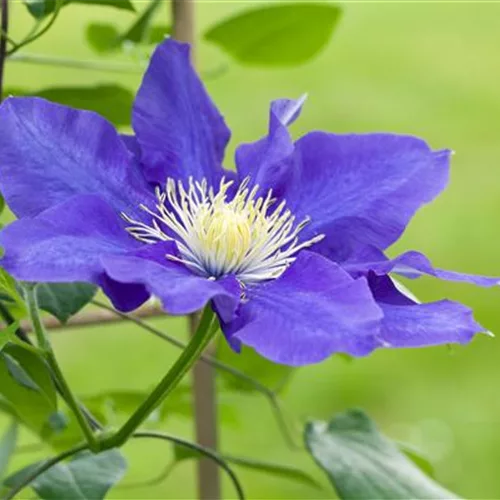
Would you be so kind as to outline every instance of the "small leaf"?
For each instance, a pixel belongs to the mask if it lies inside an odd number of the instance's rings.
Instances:
[[[291,367],[273,363],[261,356],[252,349],[244,346],[239,354],[233,352],[225,341],[221,341],[218,346],[217,353],[218,360],[228,365],[233,366],[247,375],[270,389],[280,391],[290,379],[295,370]],[[228,389],[239,391],[252,391],[256,390],[254,385],[242,379],[224,371],[220,371],[220,375]]]
[[[357,410],[351,410],[333,418],[329,423],[320,421],[308,423],[305,429],[305,440],[310,453],[318,464],[328,475],[340,498],[346,499],[371,500],[375,498],[386,499],[445,499],[458,498],[427,476],[402,453],[398,449],[394,443],[379,433],[375,425],[366,414]]]
[[[17,340],[15,333],[18,327],[18,323],[14,323],[0,331],[0,353],[4,347],[10,342],[11,343],[15,343]]]
[[[41,19],[47,15],[55,10],[56,2],[55,0],[23,0],[28,9],[31,15],[37,19]]]
[[[327,43],[337,24],[341,14],[340,8],[330,3],[294,3],[290,4],[269,6],[247,11],[230,18],[209,29],[205,34],[205,39],[217,45],[243,64],[263,66],[289,66],[305,63],[317,54]]]
[[[96,52],[103,53],[113,50],[119,47],[119,32],[113,25],[106,23],[90,23],[86,29],[86,37],[90,45]]]
[[[18,429],[18,425],[16,421],[13,421],[3,436],[0,441],[0,483],[5,476],[10,460],[10,459],[14,452],[16,445],[17,441]]]
[[[31,15],[37,19],[42,19],[46,16],[53,13],[56,7],[56,0],[23,0]],[[64,0],[61,6],[65,6],[71,3],[88,4],[99,6],[106,6],[134,12],[135,8],[130,0]]]
[[[69,463],[59,463],[36,478],[30,485],[40,498],[48,500],[61,499],[102,500],[113,485],[119,482],[125,474],[127,467],[125,459],[118,449],[111,449],[95,455],[88,452],[84,452],[78,455]]]
[[[0,268],[0,301],[2,301],[13,317],[18,320],[27,316],[27,311],[23,299],[19,293],[19,288],[14,278],[7,273],[3,268]]]
[[[37,294],[39,307],[56,317],[61,323],[65,323],[72,316],[77,313],[92,300],[97,290],[94,285],[86,283],[79,283],[59,283],[39,284],[37,288]]]
[[[120,42],[126,41],[136,43],[140,43],[145,40],[155,13],[161,4],[160,0],[152,0],[146,9],[142,12],[134,23],[130,27],[120,38]]]

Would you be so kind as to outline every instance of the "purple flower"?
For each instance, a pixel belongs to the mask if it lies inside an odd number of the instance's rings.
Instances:
[[[35,98],[8,98],[0,108],[0,190],[19,219],[1,232],[0,243],[6,251],[1,264],[19,280],[47,282],[89,281],[100,286],[120,311],[131,311],[155,294],[168,313],[188,314],[211,302],[230,344],[237,350],[243,342],[276,362],[295,365],[317,362],[338,351],[361,357],[380,347],[413,347],[468,341],[481,329],[465,306],[449,301],[420,304],[403,292],[389,273],[413,277],[424,274],[486,286],[497,284],[498,280],[435,270],[424,256],[413,251],[390,261],[382,252],[399,238],[416,210],[439,194],[447,183],[450,151],[433,151],[419,138],[386,134],[346,135],[312,132],[293,143],[286,127],[298,117],[303,101],[283,100],[272,102],[268,134],[257,142],[240,146],[236,153],[237,173],[224,170],[221,163],[231,133],[190,65],[188,46],[168,40],[156,49],[138,93],[132,117],[135,136],[121,136],[105,119],[91,112],[72,109]]]

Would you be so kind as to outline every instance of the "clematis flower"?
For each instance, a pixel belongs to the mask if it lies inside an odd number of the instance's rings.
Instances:
[[[422,305],[400,290],[390,273],[414,277],[424,274],[490,287],[499,280],[435,270],[425,256],[412,251],[390,261],[383,253],[401,235],[416,210],[436,197],[447,184],[450,155],[448,150],[432,151],[425,142],[415,137],[387,134],[341,135],[314,131],[294,142],[286,129],[299,115],[303,100],[277,100],[271,105],[268,135],[253,143],[240,145],[236,153],[236,172],[224,170],[222,160],[231,133],[189,63],[189,47],[168,39],[156,49],[136,98],[131,119],[135,136],[122,136],[106,120],[94,113],[73,109],[36,98],[8,98],[0,108],[0,189],[18,220],[1,231],[0,242],[6,252],[0,264],[19,280],[46,282],[88,281],[100,286],[119,311],[133,311],[152,295],[158,297],[169,314],[187,314],[211,304],[232,347],[238,350],[243,342],[273,361],[297,366],[317,362],[337,352],[363,357],[379,347],[416,347],[456,342],[465,343],[482,329],[466,306],[446,300]]]

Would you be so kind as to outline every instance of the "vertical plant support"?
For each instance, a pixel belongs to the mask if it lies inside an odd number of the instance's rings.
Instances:
[[[193,397],[195,428],[196,441],[201,446],[212,449],[217,449],[218,442],[217,421],[217,405],[215,381],[215,371],[212,366],[199,362],[195,366],[193,372]],[[194,63],[194,11],[195,5],[193,0],[171,0],[172,14],[172,32],[175,39],[192,44],[191,56]],[[220,473],[217,464],[205,457],[197,461],[198,473],[198,499],[203,500],[216,500],[221,498],[220,483]],[[199,316],[195,314],[189,317],[189,326],[191,335],[196,331]]]
[[[1,28],[0,33],[0,104],[4,96],[3,95],[4,69],[5,65],[7,46],[9,11],[8,0],[1,0],[0,9],[0,14],[1,18],[0,27]]]

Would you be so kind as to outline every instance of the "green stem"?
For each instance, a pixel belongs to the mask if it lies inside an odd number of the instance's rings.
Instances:
[[[62,395],[75,416],[91,450],[95,452],[99,447],[97,439],[87,419],[84,415],[79,404],[69,386],[60,368],[51,345],[46,331],[40,316],[38,306],[35,286],[30,285],[25,287],[26,293],[26,300],[34,331],[36,335],[39,347],[43,352],[47,361],[60,388]]]
[[[127,440],[147,418],[152,412],[178,384],[189,370],[200,357],[203,351],[213,338],[218,330],[218,324],[214,321],[214,315],[209,305],[205,309],[201,318],[198,328],[183,352],[171,368],[153,391],[123,426],[119,429],[117,433],[101,442],[101,450],[105,450],[110,448],[122,446]]]

